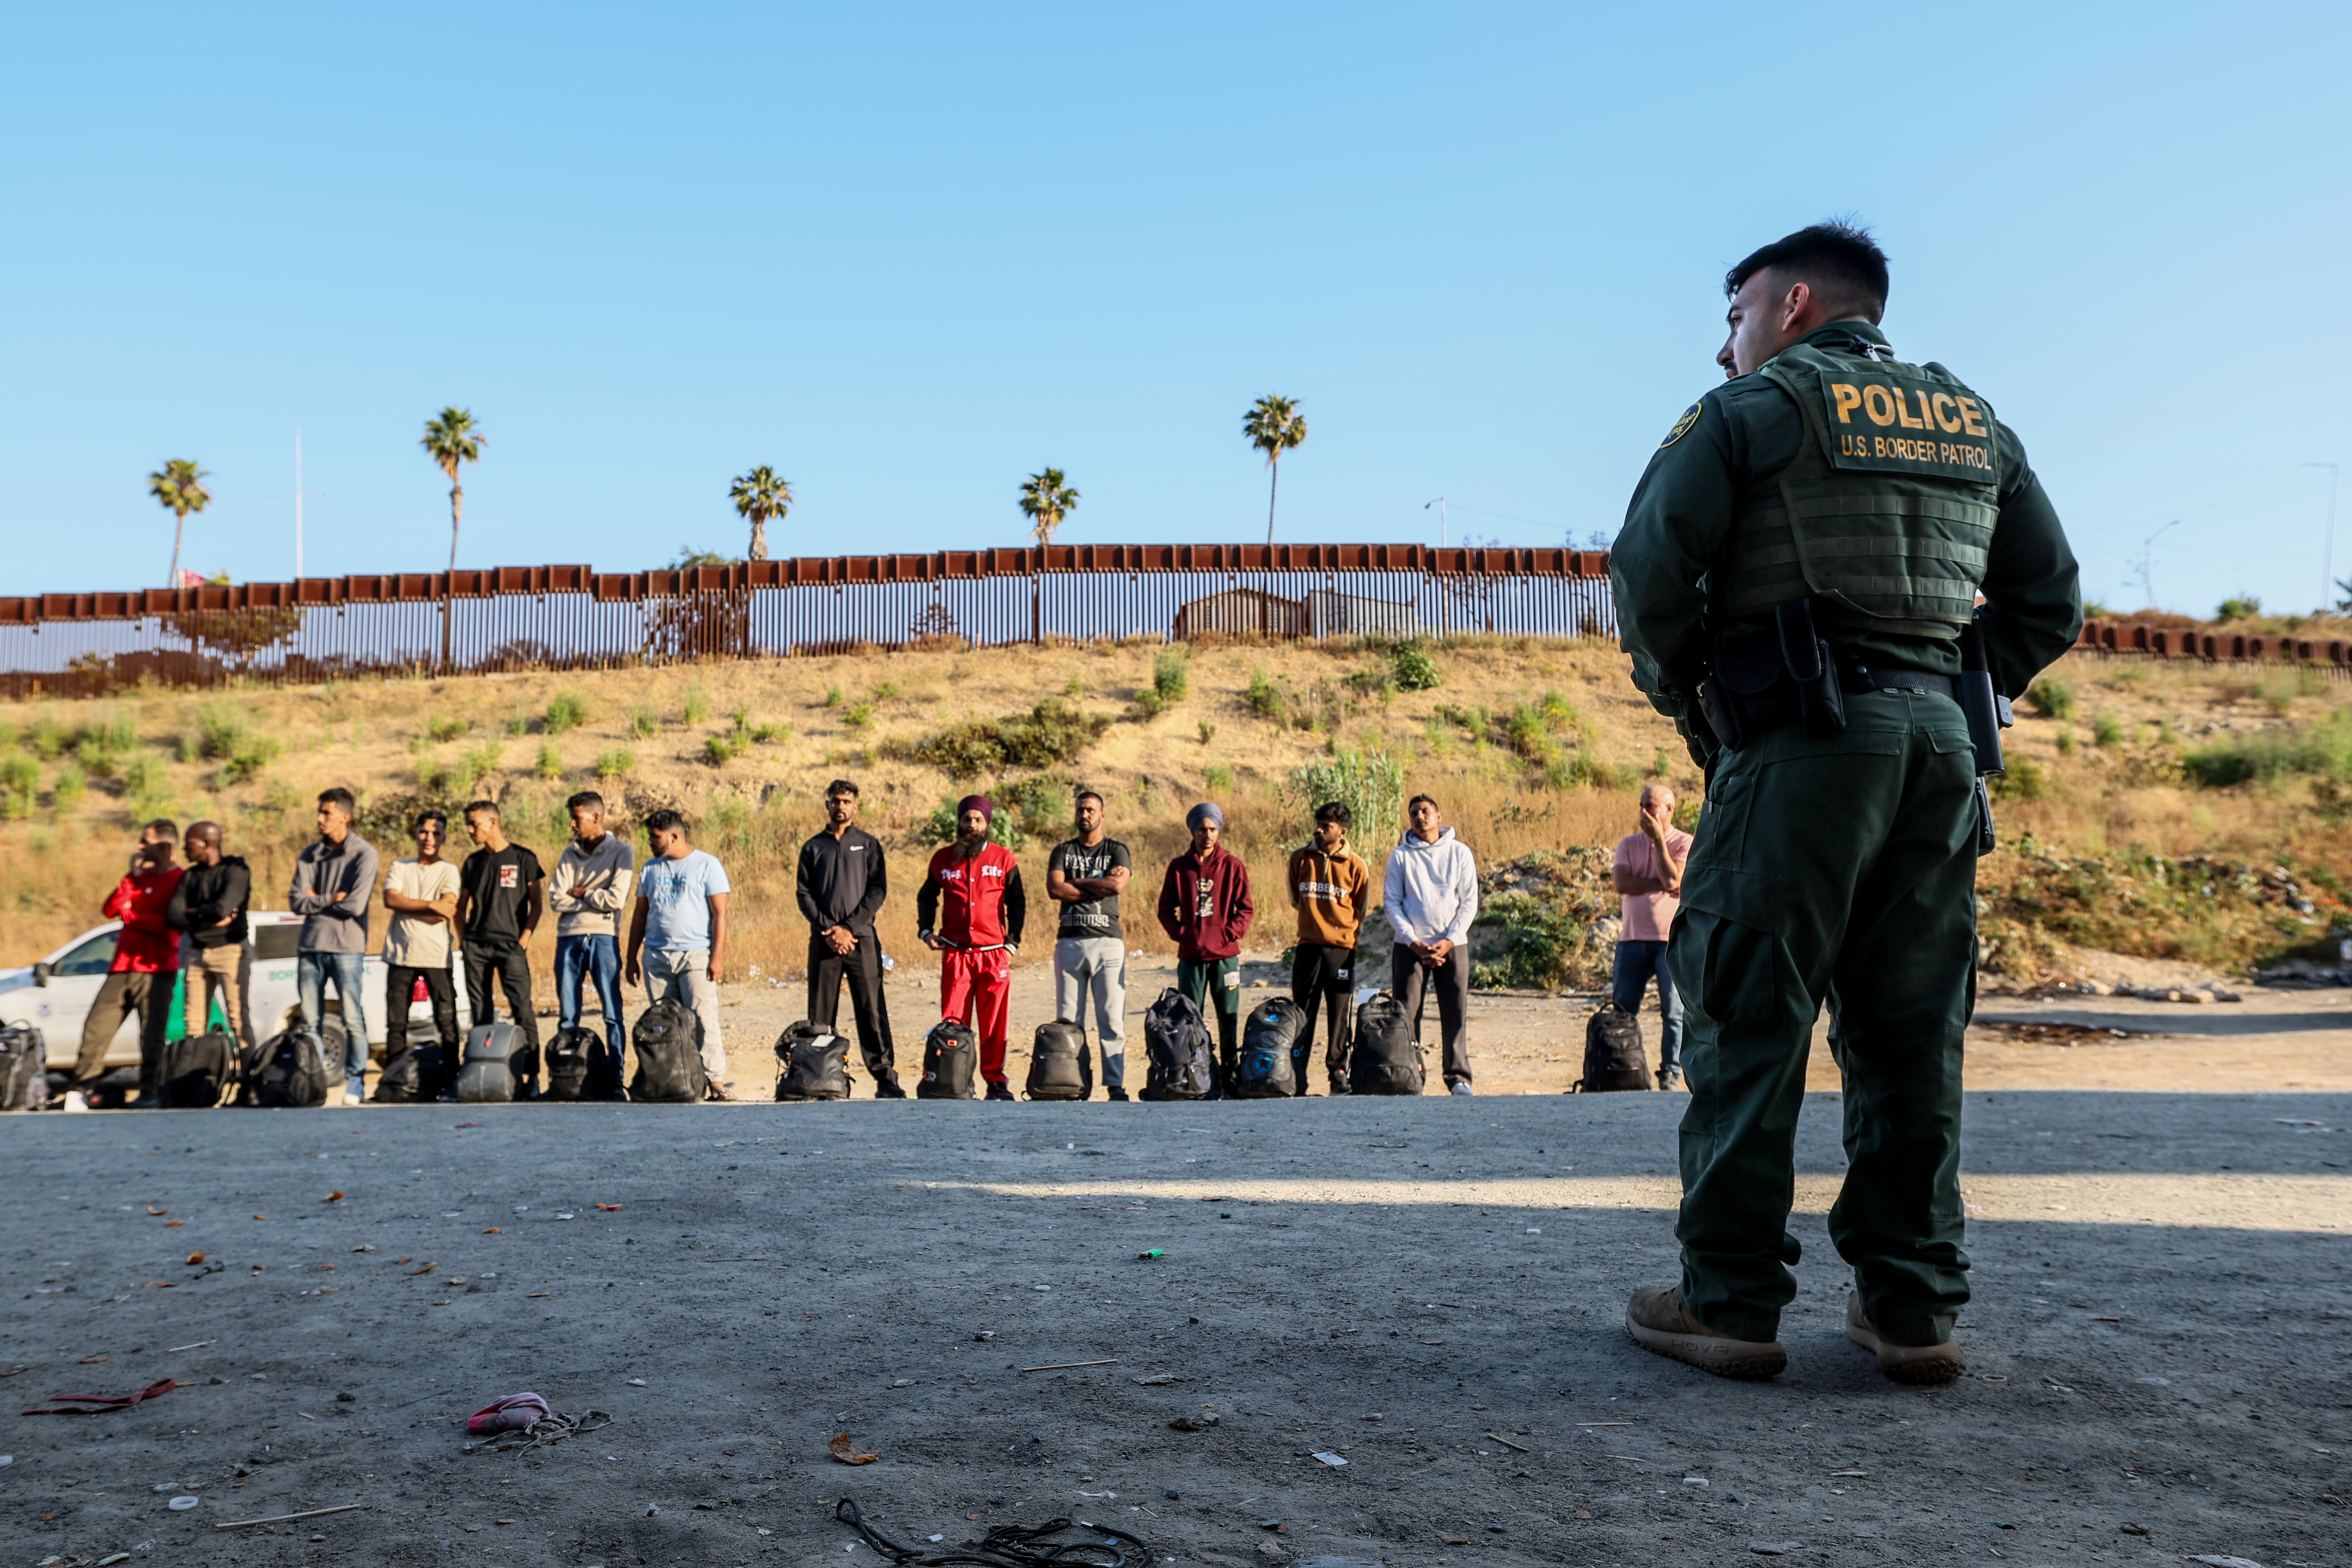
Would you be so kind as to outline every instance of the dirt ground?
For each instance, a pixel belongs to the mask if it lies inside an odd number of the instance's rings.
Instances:
[[[1639,1351],[1621,1329],[1625,1293],[1672,1278],[1675,1096],[1561,1097],[1556,1091],[1581,1007],[1483,998],[1480,1098],[1117,1106],[902,1103],[687,1108],[544,1105],[46,1115],[0,1121],[17,1218],[0,1236],[0,1366],[20,1410],[54,1393],[124,1393],[169,1377],[190,1385],[119,1415],[0,1417],[0,1529],[9,1562],[76,1568],[105,1563],[683,1564],[865,1560],[830,1505],[852,1496],[886,1533],[942,1551],[995,1523],[1073,1516],[1135,1531],[1164,1560],[1227,1568],[1334,1555],[1412,1568],[1518,1563],[1724,1563],[1774,1552],[1827,1563],[2166,1563],[2220,1554],[2272,1565],[2347,1562],[2352,1406],[2337,1327],[2352,1320],[2352,1102],[2345,1095],[2347,996],[2264,994],[2231,1008],[1998,999],[2005,1022],[2171,1031],[2096,1047],[1973,1040],[1964,1174],[1977,1298],[1961,1321],[1972,1376],[1941,1391],[1897,1388],[1842,1336],[1845,1280],[1822,1229],[1841,1167],[1834,1093],[1812,1094],[1800,1136],[1801,1293],[1783,1323],[1791,1370],[1768,1385],[1727,1384]],[[614,1425],[544,1449],[468,1448],[464,1416],[524,1387]],[[352,1503],[366,1510],[226,1531],[218,1524]],[[845,1468],[825,1448],[843,1431],[877,1463]],[[761,997],[730,1002],[747,1038]]]

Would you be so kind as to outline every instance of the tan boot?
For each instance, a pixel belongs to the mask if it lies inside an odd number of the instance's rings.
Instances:
[[[1963,1352],[1954,1340],[1930,1346],[1897,1345],[1883,1338],[1865,1316],[1857,1292],[1850,1292],[1847,1314],[1849,1337],[1874,1354],[1883,1372],[1894,1381],[1909,1385],[1941,1385],[1959,1378],[1966,1369]]]
[[[1781,1343],[1741,1341],[1714,1333],[1687,1313],[1680,1305],[1675,1287],[1651,1287],[1636,1290],[1629,1301],[1625,1323],[1632,1337],[1645,1348],[1721,1376],[1749,1379],[1775,1377],[1787,1367],[1787,1353]]]

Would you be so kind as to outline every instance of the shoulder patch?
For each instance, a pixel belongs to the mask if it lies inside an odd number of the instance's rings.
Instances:
[[[1675,422],[1660,444],[1661,450],[1671,446],[1692,428],[1699,418],[1702,412],[1702,402],[1693,402]]]

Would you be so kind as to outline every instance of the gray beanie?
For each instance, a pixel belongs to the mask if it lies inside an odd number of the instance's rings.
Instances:
[[[1196,831],[1204,823],[1213,824],[1222,831],[1224,819],[1221,808],[1213,802],[1203,801],[1192,807],[1186,816],[1187,831]]]

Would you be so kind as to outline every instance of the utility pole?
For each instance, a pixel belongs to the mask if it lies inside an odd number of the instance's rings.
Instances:
[[[1424,511],[1433,506],[1441,511],[1441,549],[1445,548],[1448,540],[1446,505],[1446,497],[1441,497],[1424,504]]]
[[[2323,593],[2320,605],[2323,613],[2334,609],[2335,580],[2333,577],[2332,559],[2338,479],[2340,476],[2340,465],[2336,463],[2305,462],[2301,466],[2326,469],[2330,475],[2326,517],[2323,580]]]
[[[294,505],[294,576],[299,580],[304,574],[304,500],[320,493],[307,492],[303,487],[302,466],[302,434],[298,425],[295,434],[294,460],[295,489],[290,493]]]

